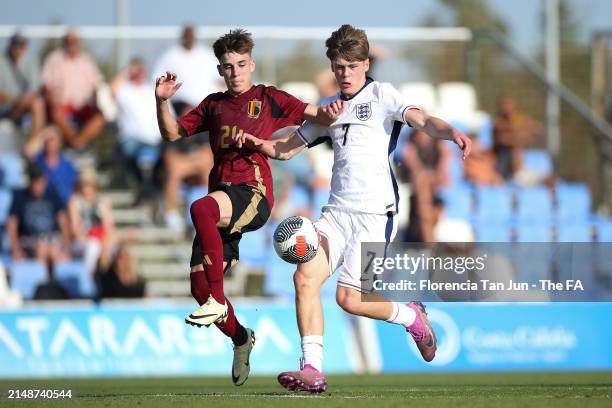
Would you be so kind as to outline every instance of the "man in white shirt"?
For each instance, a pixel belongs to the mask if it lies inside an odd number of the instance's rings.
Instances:
[[[134,58],[125,69],[118,73],[111,82],[110,86],[118,107],[117,123],[118,127],[118,146],[121,154],[126,161],[129,171],[133,173],[144,193],[153,193],[152,169],[159,157],[160,151],[161,137],[156,118],[156,106],[152,97],[151,84],[148,79],[147,70],[142,59]]]
[[[220,90],[221,77],[217,69],[218,61],[210,49],[203,47],[197,43],[195,28],[188,25],[183,28],[181,36],[181,43],[173,46],[166,51],[156,63],[152,72],[155,78],[169,71],[175,73],[177,77],[181,79],[182,85],[171,101],[171,105],[177,117],[181,117],[199,105],[205,96]],[[207,186],[209,173],[213,163],[213,157],[209,142],[208,131],[192,137],[182,139],[174,143],[163,143],[163,161],[165,170],[164,193],[165,213],[164,217],[166,226],[177,231],[182,231],[185,227],[184,217],[179,207],[179,201],[181,185],[185,180],[190,179],[200,186]]]
[[[336,95],[323,101],[338,118],[329,128],[306,123],[290,136],[265,142],[251,135],[243,135],[240,141],[245,143],[246,147],[258,150],[273,158],[287,160],[307,146],[311,147],[330,138],[335,152],[330,197],[320,219],[315,223],[321,235],[321,247],[313,260],[299,265],[294,277],[298,326],[301,334],[303,355],[300,370],[282,373],[278,376],[279,384],[291,391],[323,392],[326,388],[326,380],[322,372],[323,326],[323,315],[320,297],[320,287],[333,271],[339,271],[336,301],[348,313],[401,325],[410,333],[425,360],[430,361],[435,357],[436,337],[427,319],[424,306],[419,302],[401,303],[389,301],[368,289],[361,278],[361,242],[390,242],[397,231],[398,189],[388,156],[393,152],[402,125],[406,124],[437,138],[455,141],[464,152],[464,159],[470,152],[470,139],[441,119],[430,116],[415,106],[405,102],[399,92],[391,84],[378,82],[367,77],[369,45],[365,31],[344,24],[326,42],[327,54],[341,91]]]
[[[197,43],[195,28],[191,26],[184,26],[181,37],[181,44],[176,44],[163,53],[154,66],[153,72],[154,78],[168,71],[175,73],[183,84],[181,88],[173,98],[172,105],[176,113],[179,117],[199,104],[205,96],[218,90],[220,83],[220,78],[217,69],[218,62],[212,52]]]

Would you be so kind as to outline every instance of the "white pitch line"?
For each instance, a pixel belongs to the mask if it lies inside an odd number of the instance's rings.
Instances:
[[[340,396],[328,395],[324,396],[318,395],[283,394],[273,395],[249,394],[225,394],[219,393],[217,394],[202,394],[203,397],[226,397],[243,398],[247,397],[250,398],[254,397],[265,398],[288,398],[319,399],[335,399],[339,398],[346,399],[368,399],[379,398],[376,396],[367,395],[359,396]],[[149,394],[148,397],[192,397],[195,395],[159,394]]]

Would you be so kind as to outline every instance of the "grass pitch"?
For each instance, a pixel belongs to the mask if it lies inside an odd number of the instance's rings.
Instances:
[[[351,376],[328,376],[328,392],[318,395],[288,393],[281,388],[273,377],[251,377],[243,387],[233,387],[230,378],[159,378],[52,380],[0,380],[0,403],[1,407],[16,406],[131,407],[179,407],[184,408],[199,407],[310,407],[346,406],[357,407],[450,407],[455,408],[470,407],[533,407],[544,408],[581,407],[612,407],[612,372],[593,373],[554,373],[414,374]],[[9,389],[71,389],[73,398],[69,400],[25,400],[7,399]]]

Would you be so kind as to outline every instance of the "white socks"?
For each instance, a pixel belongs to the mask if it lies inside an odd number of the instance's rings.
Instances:
[[[309,364],[320,372],[322,372],[323,348],[323,336],[304,336],[301,340],[301,344],[304,362],[304,364]]]
[[[386,321],[390,323],[402,325],[407,328],[415,321],[416,317],[416,312],[404,304],[396,302],[392,302],[393,310],[391,315]]]

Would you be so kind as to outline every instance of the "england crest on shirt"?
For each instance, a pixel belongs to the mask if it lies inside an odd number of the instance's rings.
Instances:
[[[371,116],[372,112],[371,108],[371,104],[372,103],[368,102],[366,103],[362,103],[357,105],[356,108],[356,116],[359,120],[364,121],[368,120]]]

